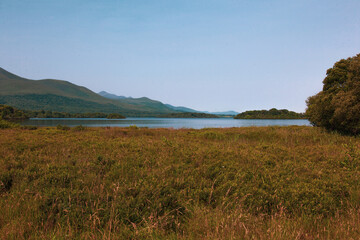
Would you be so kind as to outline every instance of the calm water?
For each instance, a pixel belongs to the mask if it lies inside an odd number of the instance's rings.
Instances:
[[[93,127],[104,127],[108,126],[113,127],[127,127],[133,125],[140,127],[157,128],[191,128],[195,129],[208,128],[223,128],[236,127],[259,126],[286,126],[293,125],[310,126],[309,120],[240,120],[228,118],[201,119],[185,118],[138,118],[116,119],[87,118],[83,119],[75,118],[69,118],[65,119],[57,118],[34,118],[25,121],[20,124],[24,125],[45,126],[55,126],[60,125],[75,126],[79,125]]]

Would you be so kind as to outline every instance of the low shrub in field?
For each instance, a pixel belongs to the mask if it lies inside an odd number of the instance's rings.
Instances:
[[[64,131],[70,130],[70,127],[69,126],[61,125],[60,124],[55,127],[59,130],[66,130]]]
[[[20,129],[31,130],[35,130],[39,128],[37,126],[25,125],[20,127],[22,128]]]
[[[131,125],[127,128],[134,130],[138,130],[139,128],[139,127],[135,125]]]
[[[82,131],[86,130],[86,127],[85,127],[81,125],[77,126],[76,126],[71,129],[74,131]]]
[[[6,192],[10,190],[12,186],[13,182],[13,177],[11,173],[12,172],[5,172],[0,175],[0,193],[2,192]]]
[[[19,125],[5,120],[2,120],[0,117],[0,129],[14,128],[19,127]]]
[[[206,139],[215,139],[219,140],[224,139],[224,138],[223,134],[212,131],[206,131],[201,133],[202,137],[204,137]]]

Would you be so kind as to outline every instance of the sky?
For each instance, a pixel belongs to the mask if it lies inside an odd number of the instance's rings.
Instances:
[[[138,0],[0,0],[0,67],[23,77],[36,80],[48,78],[66,80],[96,92],[105,91],[119,95],[137,97],[147,97],[177,106],[184,106],[204,111],[241,111],[276,108],[304,112],[306,108],[305,100],[321,90],[326,71],[337,61],[360,53],[360,0]]]

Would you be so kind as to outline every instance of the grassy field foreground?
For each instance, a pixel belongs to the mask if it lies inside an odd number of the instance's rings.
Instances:
[[[16,129],[0,129],[0,239],[72,238],[91,239],[250,239],[358,239],[360,235],[360,139],[326,132],[313,127],[267,127],[188,130],[121,128],[78,128],[40,128],[36,130]]]

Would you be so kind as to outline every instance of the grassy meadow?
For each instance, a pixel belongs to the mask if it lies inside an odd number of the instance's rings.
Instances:
[[[67,127],[28,129],[14,128],[0,130],[0,239],[360,239],[360,137],[343,136],[311,127],[260,127],[194,130],[190,129],[142,129],[135,127],[125,128],[101,128]]]

